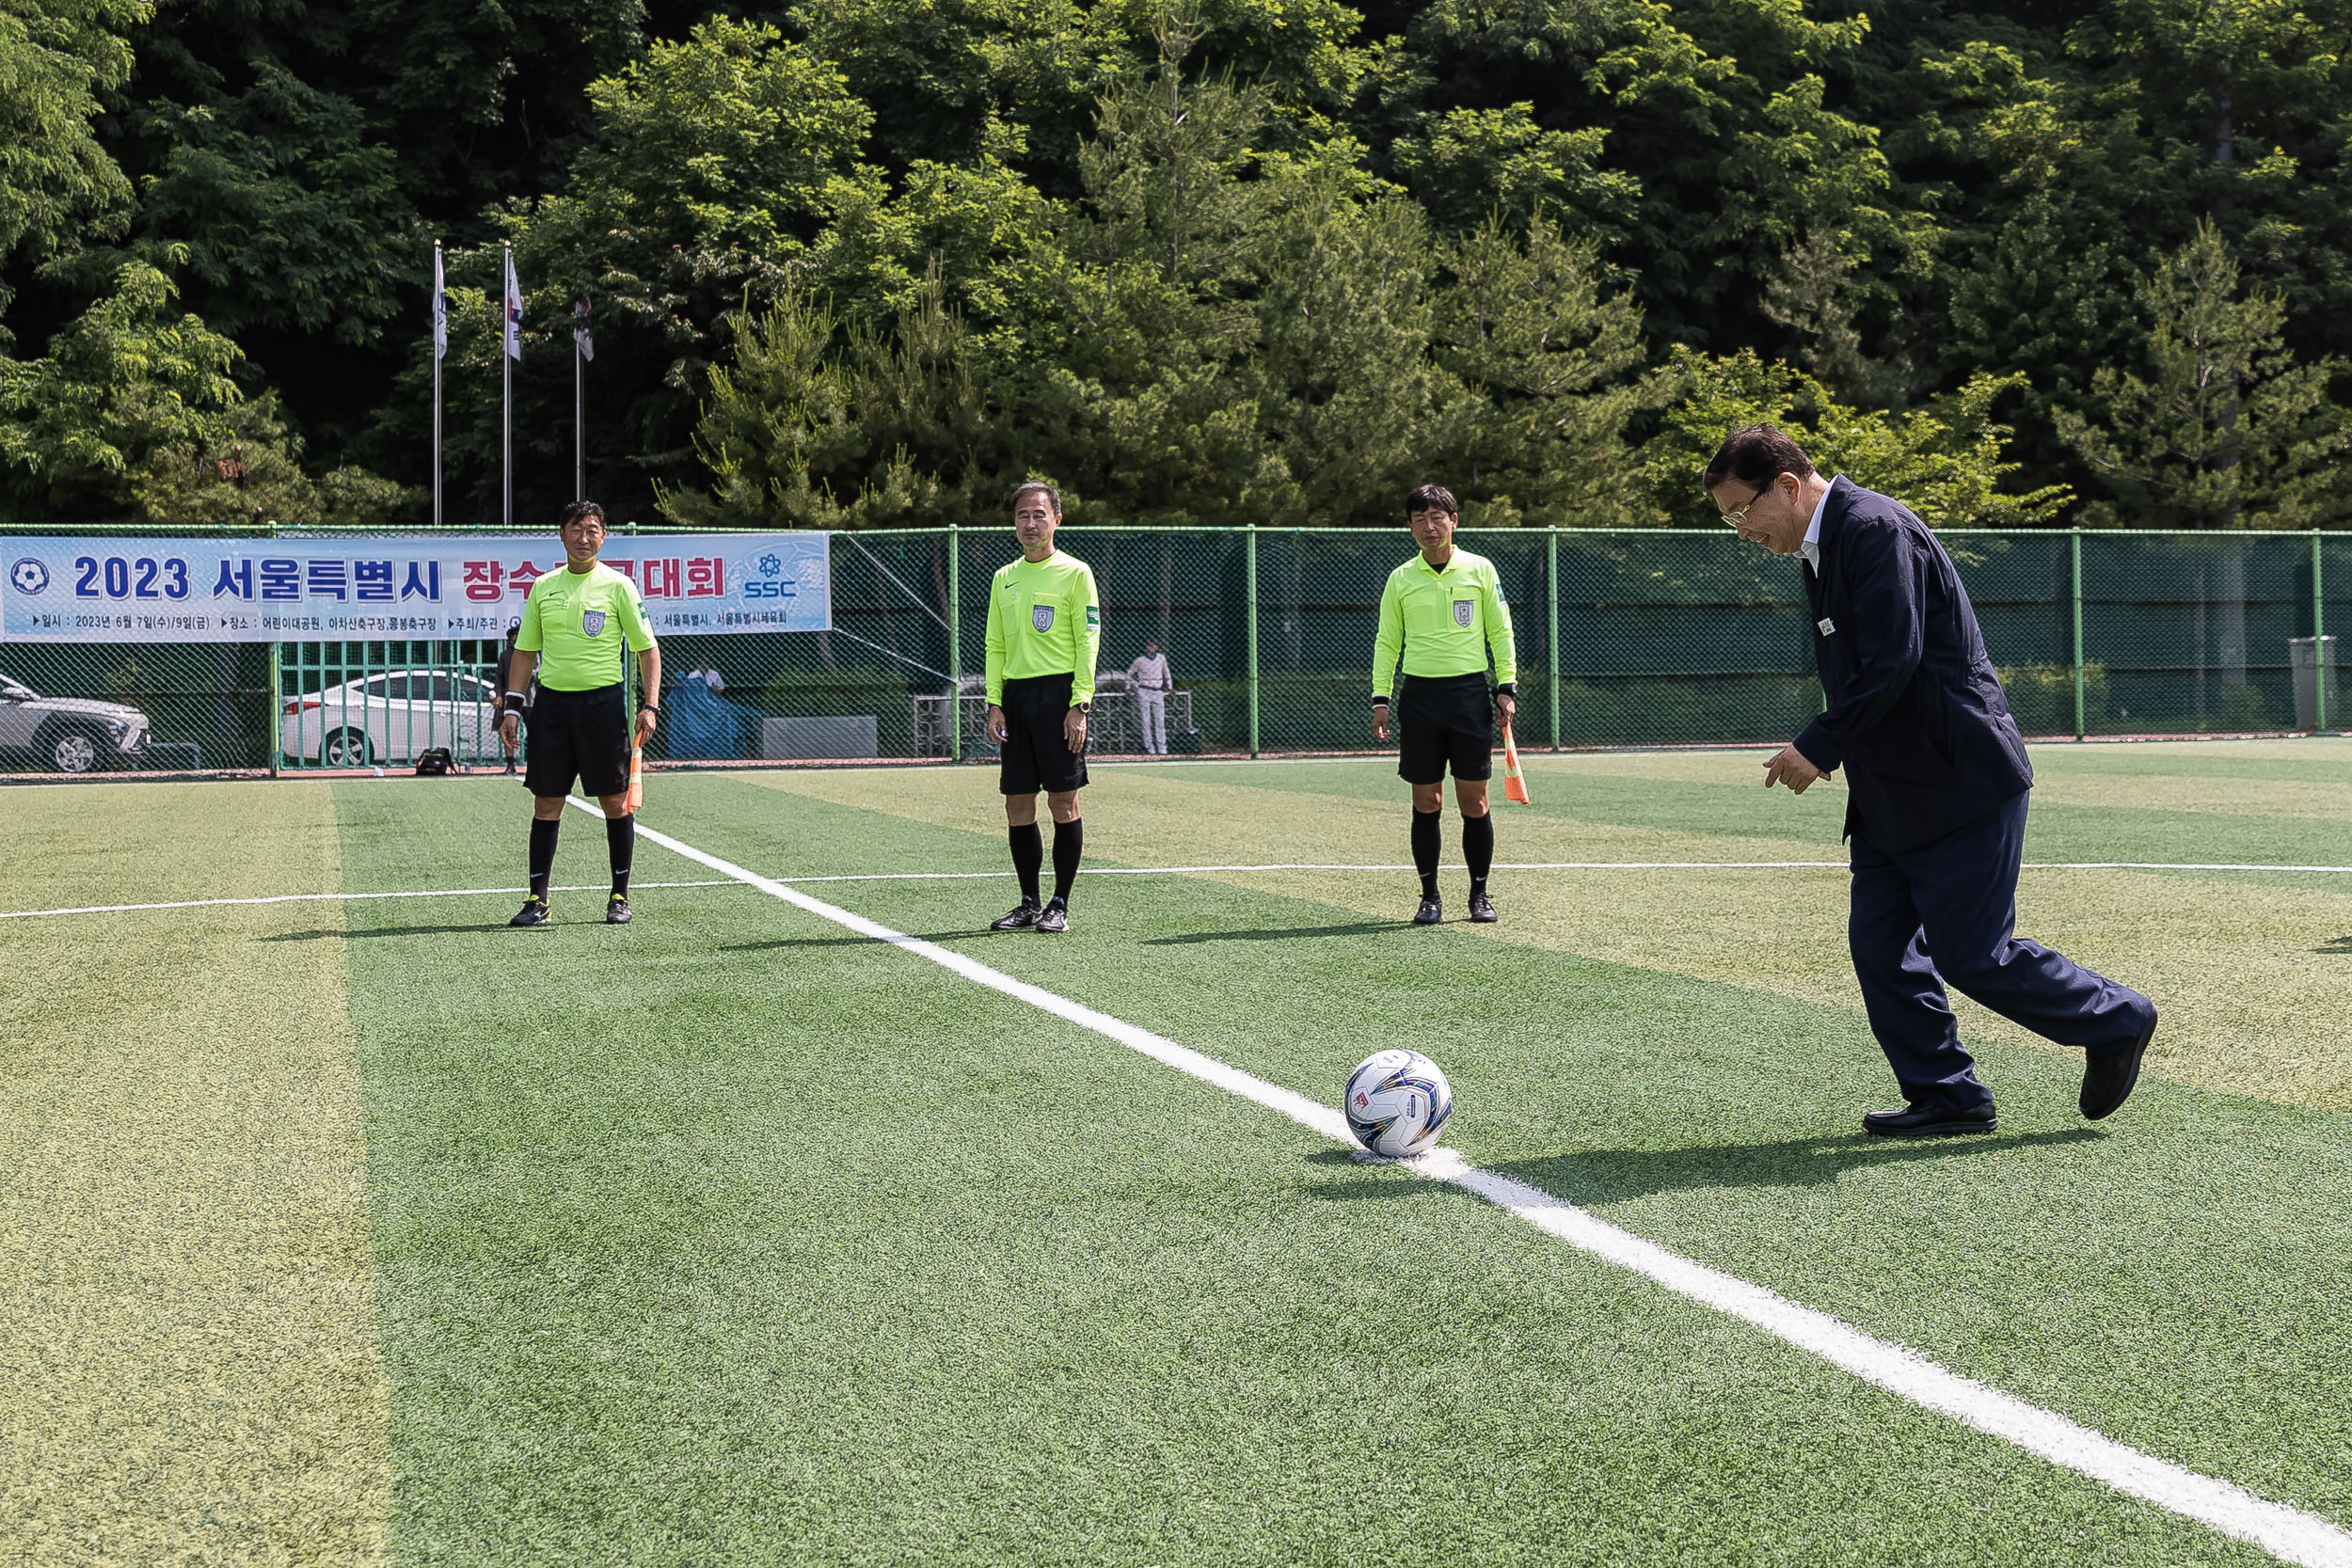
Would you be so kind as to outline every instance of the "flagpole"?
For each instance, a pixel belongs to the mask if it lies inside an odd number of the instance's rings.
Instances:
[[[577,331],[575,337],[575,390],[576,501],[585,501],[584,451],[584,361]]]
[[[434,331],[433,358],[433,520],[437,528],[443,524],[442,364],[445,315],[441,246],[437,239],[435,243],[434,298],[432,308]]]
[[[502,280],[501,356],[502,367],[502,459],[503,523],[511,527],[513,523],[512,442],[511,421],[513,357],[507,346],[513,327],[510,299],[513,272],[510,242],[502,247],[506,273]]]

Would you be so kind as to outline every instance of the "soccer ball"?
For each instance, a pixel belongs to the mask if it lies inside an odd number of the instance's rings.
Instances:
[[[1347,1082],[1343,1107],[1350,1129],[1370,1153],[1386,1158],[1408,1158],[1435,1148],[1454,1108],[1451,1085],[1436,1063],[1425,1055],[1406,1048],[1377,1052],[1354,1069]]]

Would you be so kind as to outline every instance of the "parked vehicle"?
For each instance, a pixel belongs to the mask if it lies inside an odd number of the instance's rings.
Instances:
[[[460,762],[480,759],[495,748],[496,687],[473,675],[443,670],[405,670],[373,674],[314,693],[289,699],[282,709],[280,744],[285,756],[340,768],[412,761],[428,749],[446,746]]]
[[[0,675],[0,752],[18,757],[29,755],[37,768],[64,773],[85,773],[104,768],[135,766],[150,743],[151,727],[148,716],[137,708],[111,702],[42,696],[5,675]]]

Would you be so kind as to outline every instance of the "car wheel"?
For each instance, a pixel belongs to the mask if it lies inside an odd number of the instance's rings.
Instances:
[[[369,766],[369,746],[363,732],[347,728],[336,731],[328,736],[323,745],[321,759],[326,766],[340,768],[356,768]]]
[[[101,753],[99,737],[84,729],[67,729],[53,735],[49,747],[50,755],[56,771],[66,773],[84,773],[94,770]]]

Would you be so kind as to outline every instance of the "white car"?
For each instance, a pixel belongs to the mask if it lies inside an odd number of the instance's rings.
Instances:
[[[282,710],[280,744],[285,756],[339,768],[413,761],[428,749],[448,748],[457,761],[478,760],[495,749],[496,687],[477,676],[442,670],[405,670],[373,674],[311,694],[287,699]]]
[[[63,773],[85,773],[105,766],[131,767],[149,745],[151,725],[147,714],[135,708],[109,702],[41,696],[5,675],[0,675],[0,753],[33,756],[36,767]]]

